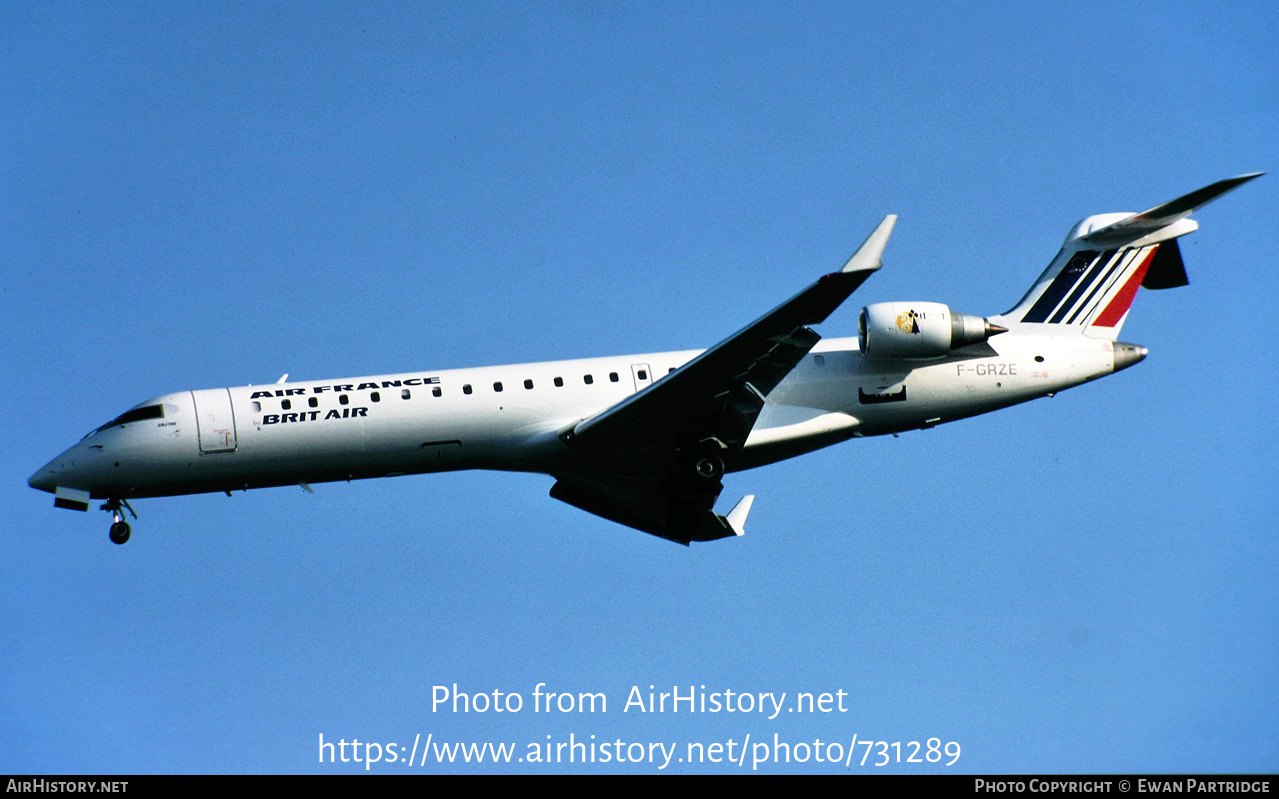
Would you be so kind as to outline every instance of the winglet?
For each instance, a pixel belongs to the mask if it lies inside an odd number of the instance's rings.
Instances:
[[[1243,184],[1261,176],[1264,172],[1254,172],[1219,181],[1143,212],[1125,218],[1084,235],[1082,240],[1101,246],[1108,246],[1118,243],[1125,243],[1162,229],[1179,221],[1205,205]]]
[[[741,499],[727,515],[724,519],[732,530],[735,535],[740,537],[744,535],[744,525],[753,503],[755,495],[746,495]]]
[[[890,214],[885,217],[840,271],[844,272],[875,271],[883,266],[882,255],[897,219],[897,215]]]

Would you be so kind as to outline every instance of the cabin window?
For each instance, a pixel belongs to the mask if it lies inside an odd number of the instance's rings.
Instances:
[[[440,386],[435,386],[432,390],[432,394],[434,397],[438,397],[442,396],[442,390]]]
[[[471,384],[465,384],[463,387],[463,393],[467,395],[471,395],[473,391]]]
[[[584,383],[588,385],[593,384],[593,376],[589,374],[584,375]]]
[[[370,398],[372,402],[380,402],[380,392],[375,391],[371,393]]]
[[[339,403],[344,406],[349,404],[349,396],[345,394],[339,395]]]
[[[1036,355],[1038,356],[1034,356],[1034,358],[1035,362],[1040,363],[1044,362],[1044,357],[1042,356]]]
[[[287,410],[291,409],[291,400],[287,399],[283,399],[281,403],[282,410]]]
[[[639,370],[637,375],[639,380],[648,380],[648,375],[646,370]]]
[[[406,400],[410,399],[411,395],[411,391],[406,388],[401,390],[401,395],[402,399]]]
[[[676,369],[675,367],[670,367],[668,370],[668,374],[672,373],[677,370]]]
[[[610,372],[609,377],[610,381],[615,383],[619,381],[619,375],[615,372]]]
[[[825,360],[823,355],[814,355],[814,363],[818,366],[824,366]]]
[[[318,407],[318,398],[314,397],[310,397],[308,400],[308,405],[313,408]]]
[[[525,379],[523,383],[526,389],[532,389],[534,386],[532,379]]]
[[[504,389],[502,383],[500,381],[493,383],[493,388],[495,392],[500,392]]]
[[[253,401],[252,404],[254,412],[261,412],[261,403],[257,401]]]
[[[555,377],[553,381],[555,387],[563,387],[564,382],[562,377]]]

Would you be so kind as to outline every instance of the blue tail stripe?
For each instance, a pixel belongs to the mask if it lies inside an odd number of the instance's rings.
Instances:
[[[1097,281],[1095,286],[1067,323],[1073,323],[1082,314],[1086,317],[1096,309],[1091,306],[1095,298],[1100,299],[1109,290],[1131,261],[1136,251],[1124,249],[1114,261],[1103,277]]]
[[[1080,276],[1097,255],[1097,251],[1084,250],[1075,253],[1067,264],[1021,321],[1032,323],[1043,322],[1056,307],[1059,302],[1077,282]]]
[[[1098,277],[1102,274],[1117,250],[1109,250],[1104,252],[1096,259],[1086,275],[1078,283],[1071,295],[1050,320],[1050,323],[1061,323],[1067,314],[1075,305],[1083,294],[1097,281]]]

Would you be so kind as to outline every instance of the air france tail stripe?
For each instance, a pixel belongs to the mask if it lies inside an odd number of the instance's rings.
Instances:
[[[1068,320],[1067,324],[1072,324],[1082,315],[1085,320],[1091,311],[1091,305],[1095,299],[1099,302],[1111,288],[1115,279],[1122,274],[1134,255],[1133,251],[1124,251],[1119,258],[1114,260],[1104,275],[1097,281],[1088,295]]]
[[[1058,303],[1070,290],[1098,254],[1096,251],[1083,250],[1075,253],[1039,299],[1021,321],[1034,323],[1043,322],[1056,307]]]
[[[1157,248],[1151,248],[1143,261],[1127,282],[1093,324],[1099,327],[1114,327],[1123,317],[1130,307],[1137,290],[1145,276]]]
[[[1049,321],[1054,324],[1062,322],[1066,315],[1075,305],[1083,294],[1094,284],[1110,262],[1117,250],[1108,250],[1095,260],[1090,269],[1077,284],[1074,290]]]
[[[1132,271],[1139,263],[1146,251],[1129,249],[1124,251],[1123,257],[1116,262],[1116,266],[1101,284],[1094,297],[1090,297],[1083,306],[1080,321],[1085,326],[1091,325],[1096,316],[1113,297],[1116,290],[1123,285]]]

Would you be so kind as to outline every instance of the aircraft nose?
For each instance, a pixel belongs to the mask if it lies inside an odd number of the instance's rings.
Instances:
[[[52,467],[53,461],[31,475],[28,481],[28,485],[32,488],[43,491],[53,493],[56,489],[56,483],[54,479],[55,471]]]
[[[94,488],[98,477],[99,466],[98,459],[91,456],[101,451],[87,450],[81,445],[77,445],[60,454],[31,475],[28,481],[29,486],[38,490],[54,493],[59,486],[87,490]]]

